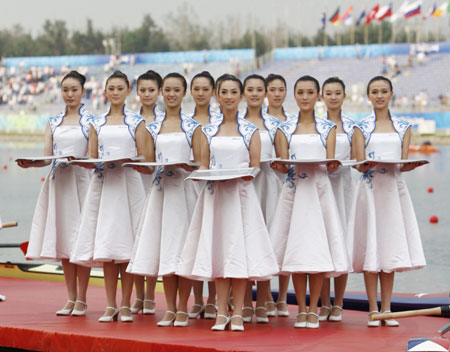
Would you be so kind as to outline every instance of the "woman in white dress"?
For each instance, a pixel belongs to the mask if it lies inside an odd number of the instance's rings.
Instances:
[[[55,160],[52,165],[52,169],[41,189],[32,223],[29,243],[26,258],[31,259],[61,260],[68,296],[68,301],[62,309],[56,312],[57,315],[67,315],[80,316],[85,315],[87,306],[86,301],[86,294],[90,273],[90,268],[70,263],[69,260],[78,230],[81,212],[90,181],[90,174],[88,170],[67,164],[65,161]],[[86,78],[76,71],[72,71],[63,78],[61,85],[62,96],[66,105],[65,111],[54,117],[50,117],[45,129],[44,156],[59,155],[65,155],[77,158],[87,157],[89,125],[94,116],[81,104]],[[49,161],[21,161],[19,167],[40,167],[48,165]]]
[[[287,87],[286,82],[283,76],[276,74],[270,74],[265,78],[266,94],[268,105],[265,110],[266,113],[278,119],[280,123],[292,118],[296,118],[296,116],[285,111],[283,106],[287,93]],[[278,278],[279,285],[277,298],[276,302],[274,302],[270,287],[268,288],[266,301],[267,316],[289,317],[289,312],[287,308],[287,292],[289,284],[290,275],[279,275]],[[286,176],[284,173],[276,172],[282,183]]]
[[[261,171],[254,180],[254,185],[263,213],[266,225],[269,226],[275,212],[281,188],[281,182],[275,171],[270,167],[270,163],[274,157],[274,148],[273,144],[277,128],[280,122],[279,120],[263,111],[262,105],[266,96],[266,92],[265,79],[259,75],[253,74],[246,77],[243,84],[244,88],[244,98],[247,103],[247,108],[242,117],[256,126],[259,131],[261,142],[261,154],[260,163]],[[270,291],[270,281],[259,281],[257,284],[257,293],[256,310],[253,309],[252,298],[252,281],[247,283],[243,314],[244,322],[250,323],[255,312],[256,323],[268,323],[267,308],[266,309],[267,292]]]
[[[269,280],[271,276],[278,273],[278,269],[260,205],[251,178],[237,179],[224,182],[208,182],[201,192],[195,208],[188,234],[182,254],[178,274],[193,279],[214,280],[216,285],[218,310],[216,323],[211,330],[224,330],[230,321],[228,314],[228,299],[231,287],[233,292],[234,310],[231,319],[231,330],[243,331],[242,309],[247,280]],[[238,116],[238,105],[242,98],[243,88],[241,81],[234,76],[228,75],[219,83],[218,94],[224,118],[202,128],[206,138],[202,140],[201,169],[229,169],[253,167],[259,167],[261,150],[259,133],[257,127]]]
[[[369,162],[356,167],[362,174],[358,183],[348,226],[348,238],[350,251],[353,261],[354,272],[363,272],[369,303],[369,315],[368,326],[375,327],[380,325],[380,321],[371,321],[370,316],[378,311],[377,296],[377,283],[379,278],[381,287],[381,312],[389,312],[395,272],[423,268],[426,264],[418,226],[413,206],[402,172],[411,170],[418,166],[418,163],[403,164],[403,166],[382,164],[375,167],[374,163]],[[378,75],[370,81],[367,88],[368,97],[374,109],[372,114],[360,121],[360,127],[364,137],[356,139],[357,153],[357,160],[394,160],[407,159],[411,133],[411,124],[390,114],[389,103],[393,95],[392,83],[384,77]],[[386,326],[399,326],[397,320],[384,320]]]
[[[195,103],[195,109],[191,117],[203,126],[207,125],[215,119],[220,118],[221,115],[212,109],[210,102],[215,90],[215,83],[214,79],[209,72],[205,71],[197,74],[192,78],[190,86],[190,91]],[[214,281],[208,281],[208,297],[206,305],[204,304],[203,297],[203,281],[199,280],[193,280],[194,303],[188,317],[194,319],[199,317],[203,317],[207,319],[216,319],[216,293]],[[206,184],[204,182],[200,183],[200,189]]]
[[[161,116],[162,112],[157,109],[157,101],[161,92],[162,82],[162,78],[157,72],[150,70],[139,76],[137,80],[137,96],[139,97],[141,104],[140,115],[144,118],[145,126],[156,120]],[[137,314],[140,310],[144,314],[155,314],[155,301],[154,299],[157,277],[155,277],[136,275],[134,279],[135,280],[136,298],[131,308],[132,313]],[[148,192],[151,188],[153,177],[154,176],[142,173],[141,175],[144,185],[145,191]]]
[[[198,186],[192,181],[183,181],[192,170],[186,165],[181,164],[190,162],[192,152],[195,161],[199,162],[200,156],[200,145],[201,131],[199,123],[182,113],[181,106],[187,87],[184,77],[177,73],[170,73],[163,79],[162,93],[166,106],[166,110],[162,118],[148,125],[147,129],[153,138],[150,144],[151,159],[160,162],[180,162],[180,165],[164,166],[158,166],[143,214],[142,225],[134,246],[133,255],[127,271],[134,274],[157,277],[162,275],[167,308],[164,318],[158,322],[158,326],[187,326],[188,322],[187,303],[192,285],[191,280],[175,275],[187,233],[192,214],[198,195]],[[179,302],[177,307],[177,291],[179,295]]]
[[[360,133],[356,123],[342,112],[342,105],[346,96],[344,82],[337,77],[332,77],[323,82],[322,89],[322,98],[327,108],[327,119],[336,125],[336,143],[335,158],[341,160],[348,160],[352,159],[352,147],[354,150],[354,135]],[[338,207],[339,213],[345,236],[347,233],[346,228],[354,196],[355,186],[351,173],[351,167],[341,167],[329,176]],[[337,322],[342,320],[342,316],[343,298],[347,282],[348,274],[343,274],[334,278],[334,291],[335,295],[332,307],[330,299],[330,278],[325,278],[321,293],[321,309],[319,315],[319,320],[323,322],[327,320]]]
[[[348,272],[350,266],[338,209],[327,172],[334,172],[338,166],[338,162],[330,161],[326,167],[319,165],[297,165],[289,169],[281,163],[273,163],[280,171],[289,172],[283,185],[276,213],[270,227],[272,243],[282,273],[292,273],[293,280],[298,306],[298,315],[294,327],[319,328],[317,306],[324,275],[335,275]],[[314,107],[319,97],[319,84],[316,79],[310,76],[304,76],[298,79],[294,87],[294,96],[300,109],[298,119],[290,119],[279,126],[284,135],[277,135],[275,146],[281,159],[333,159],[335,154],[336,126],[332,122],[315,116]],[[310,303],[308,313],[306,305],[306,293],[307,279],[309,279]]]
[[[134,169],[121,167],[122,161],[115,161],[97,165],[91,181],[82,214],[79,232],[71,258],[72,262],[87,265],[103,265],[107,306],[103,316],[99,318],[99,322],[110,322],[116,320],[119,312],[116,305],[116,295],[119,272],[121,279],[122,295],[120,309],[120,321],[125,322],[133,321],[130,308],[130,301],[134,278],[125,271],[131,257],[134,241],[145,200],[145,193],[141,176]],[[147,152],[150,138],[145,128],[142,117],[126,109],[125,101],[130,92],[130,87],[127,76],[119,71],[115,71],[106,81],[105,93],[110,105],[109,111],[93,120],[89,135],[89,157],[95,159],[117,159],[128,160],[133,157],[143,156],[145,160],[150,159]]]

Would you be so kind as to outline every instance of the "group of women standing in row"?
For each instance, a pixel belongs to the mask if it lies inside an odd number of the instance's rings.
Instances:
[[[217,319],[211,330],[244,330],[244,322],[268,323],[270,316],[288,316],[286,293],[291,273],[298,303],[297,328],[317,328],[322,320],[341,321],[347,273],[363,271],[371,313],[377,312],[377,280],[381,282],[381,312],[389,311],[395,271],[422,268],[425,262],[414,210],[401,172],[413,169],[417,164],[380,166],[370,161],[355,167],[362,175],[357,187],[353,184],[350,167],[340,166],[338,161],[329,161],[326,165],[298,164],[291,166],[272,159],[316,159],[365,160],[406,159],[411,131],[409,124],[391,115],[388,107],[393,91],[390,81],[378,75],[368,83],[367,94],[375,110],[358,124],[344,115],[341,108],[345,97],[345,84],[334,76],[323,83],[321,95],[319,82],[311,76],[303,76],[294,84],[294,96],[300,110],[296,116],[285,112],[282,105],[287,93],[286,82],[282,76],[270,74],[266,79],[258,75],[250,75],[243,82],[228,73],[215,81],[208,72],[199,73],[191,80],[190,91],[196,103],[195,111],[189,116],[182,112],[181,105],[187,90],[187,82],[179,73],[170,73],[163,79],[153,70],[139,76],[136,89],[143,105],[139,113],[130,112],[124,105],[131,88],[126,76],[118,70],[107,79],[105,90],[110,106],[109,111],[99,117],[91,115],[81,103],[85,78],[73,70],[63,78],[61,85],[67,111],[49,119],[45,134],[45,154],[106,159],[92,171],[57,158],[41,190],[33,221],[27,257],[31,259],[56,259],[62,261],[69,299],[58,315],[84,315],[87,307],[86,296],[90,267],[102,265],[104,272],[107,307],[99,322],[132,321],[132,313],[155,314],[154,290],[157,276],[162,276],[167,309],[158,326],[187,326],[189,318],[203,317]],[[231,169],[255,167],[262,169],[255,179],[247,177],[221,182],[197,182],[185,179],[192,170],[188,161],[199,163],[201,169]],[[146,166],[122,167],[121,162],[107,162],[110,158],[126,160],[138,156],[162,163],[181,162],[177,165],[150,167]],[[317,117],[314,111],[315,103],[321,96],[329,109],[327,116]],[[273,302],[269,279],[279,274],[279,293],[277,302]],[[251,297],[251,280],[257,281],[257,302],[254,310]],[[121,305],[117,309],[116,294],[119,272],[122,284]],[[203,300],[203,280],[209,283],[209,296],[206,306]],[[330,303],[330,277],[334,277],[336,299]],[[189,313],[187,304],[193,285],[196,302]],[[157,110],[156,101],[161,92],[166,110]],[[213,95],[219,103],[220,111],[212,110],[209,103]],[[20,167],[43,166],[45,162],[21,162]],[[237,110],[243,97],[248,107],[243,115]],[[133,281],[136,287],[136,301],[130,305]],[[309,281],[310,305],[306,307],[306,290]],[[385,320],[387,326],[398,326],[398,321]],[[269,102],[268,108],[262,108],[266,96]],[[369,318],[368,326],[379,326]],[[323,304],[318,312],[319,296]]]

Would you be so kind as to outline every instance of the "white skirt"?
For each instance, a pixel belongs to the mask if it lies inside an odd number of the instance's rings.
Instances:
[[[70,258],[79,227],[82,208],[90,182],[90,172],[83,168],[76,166],[67,166],[65,167],[57,166],[46,178],[39,195],[32,223],[28,248],[26,256],[27,259],[46,259],[57,260]]]
[[[281,269],[281,274],[296,273],[327,273],[327,276],[335,276],[352,271],[344,237],[343,229],[331,184],[325,170],[322,166],[316,167],[297,167],[291,168],[282,189],[276,213],[270,228],[271,239],[278,263]]]
[[[270,163],[264,161],[261,165],[261,172],[257,176],[254,181],[254,185],[257,196],[260,201],[261,207],[266,224],[269,226],[272,220],[275,213],[282,185],[279,177],[275,172],[270,166]]]
[[[279,271],[257,196],[252,182],[239,179],[222,182],[209,182],[202,190],[196,205],[178,268],[177,274],[193,279],[202,280],[212,280],[216,278],[237,278],[257,280],[268,280]]]
[[[190,173],[180,168],[165,168],[165,170],[156,173],[151,189],[147,197],[139,233],[136,239],[131,260],[127,269],[130,273],[149,276],[160,276],[174,274],[177,270],[177,266],[182,251],[192,215],[198,195],[198,186],[192,181],[183,181]]]
[[[361,179],[357,185],[356,193],[348,226],[348,242],[355,272],[387,272],[402,271],[423,268],[426,264],[418,226],[412,202],[405,182],[398,166],[387,166],[389,167],[378,168],[361,175]]]
[[[98,265],[102,262],[112,261],[119,263],[126,262],[130,260],[142,210],[145,202],[145,193],[141,176],[133,169],[120,167],[114,168],[104,167],[103,177],[99,177],[99,173],[94,173],[88,192],[84,209],[83,209],[80,227],[71,258],[71,262],[87,265]]]

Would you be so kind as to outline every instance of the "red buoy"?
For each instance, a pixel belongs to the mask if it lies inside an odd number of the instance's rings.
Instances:
[[[433,187],[429,187],[427,190],[428,193],[433,193],[434,191]]]
[[[8,166],[6,165],[4,165],[3,168],[5,170],[7,170]]]
[[[44,182],[45,181],[45,177],[41,177],[41,182]]]
[[[429,220],[430,223],[438,223],[438,217],[433,215],[433,216],[430,217]]]
[[[14,159],[11,157],[9,157],[9,161],[12,161]]]

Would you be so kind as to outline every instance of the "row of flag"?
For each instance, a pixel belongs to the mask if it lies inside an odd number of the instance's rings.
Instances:
[[[401,18],[405,18],[407,19],[422,14],[422,0],[417,0],[410,3],[408,0],[405,0],[395,13],[394,11],[392,3],[382,6],[378,4],[368,11],[364,8],[356,21],[355,26],[358,26],[362,24],[369,25],[372,21],[379,20],[377,21],[390,20],[392,23]],[[344,25],[349,26],[353,25],[353,5],[350,5],[342,15],[340,15],[340,7],[338,7],[328,21],[337,26],[341,23]],[[437,3],[422,15],[422,19],[424,20],[431,16],[438,18],[446,13],[450,13],[450,0],[445,0],[438,8]],[[327,21],[327,17],[325,11],[323,11],[321,19],[322,25],[321,30],[325,29]]]

